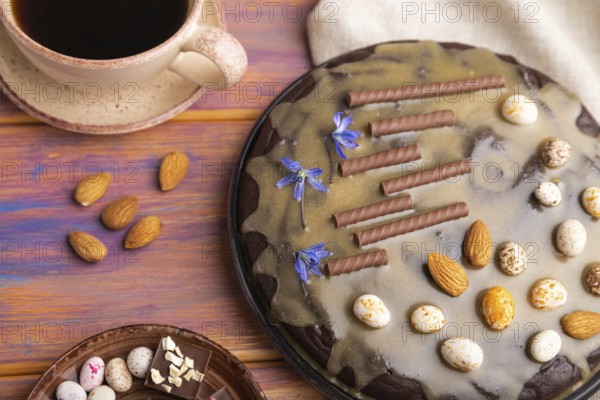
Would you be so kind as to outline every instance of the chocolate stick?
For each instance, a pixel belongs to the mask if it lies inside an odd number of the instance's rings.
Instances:
[[[335,225],[338,228],[347,226],[355,223],[364,221],[386,215],[411,209],[413,208],[413,200],[411,195],[403,195],[377,203],[341,212],[335,213],[333,217]]]
[[[381,183],[381,188],[384,194],[388,195],[392,193],[398,192],[419,186],[425,185],[431,183],[470,173],[471,169],[471,163],[469,159],[466,159],[437,166],[434,168],[406,175],[386,181]]]
[[[350,107],[375,103],[389,102],[446,95],[470,92],[492,88],[500,88],[505,86],[506,82],[504,77],[500,75],[494,75],[446,82],[424,83],[407,85],[399,88],[394,88],[378,90],[356,91],[352,91],[347,94],[347,101]]]
[[[370,170],[399,164],[420,159],[421,155],[420,149],[418,145],[411,145],[407,146],[397,147],[389,150],[353,159],[344,160],[340,162],[340,166],[341,176],[344,177],[364,172]]]
[[[442,110],[429,113],[417,115],[412,115],[403,117],[373,121],[369,123],[372,136],[377,137],[397,133],[439,127],[450,126],[454,126],[456,122],[456,117],[453,110]]]
[[[352,272],[367,268],[384,265],[388,263],[388,259],[387,250],[381,249],[336,260],[332,260],[326,264],[326,270],[329,276],[334,276]]]
[[[463,202],[458,203],[411,216],[369,229],[358,232],[354,234],[355,243],[360,247],[383,240],[429,227],[464,217],[468,216],[469,212],[467,204]]]

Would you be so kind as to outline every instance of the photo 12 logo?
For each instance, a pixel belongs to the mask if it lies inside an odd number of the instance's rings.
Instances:
[[[412,343],[416,341],[423,343],[429,342],[434,343],[439,343],[449,338],[456,338],[460,337],[467,338],[476,342],[485,343],[497,343],[504,340],[520,345],[524,343],[532,334],[540,330],[539,324],[535,322],[528,322],[522,323],[515,321],[502,330],[492,330],[479,321],[469,321],[459,322],[449,321],[438,327],[438,330],[426,333],[418,331],[411,323],[404,322],[402,326],[401,333],[402,343]]]
[[[26,322],[20,322],[0,323],[0,343],[5,344],[17,345],[22,344],[49,344],[64,343],[73,344],[92,337],[101,333],[107,330],[118,328],[121,326],[130,325],[129,323],[120,323],[103,321],[93,322],[65,321],[58,322],[50,321],[28,321]]]
[[[82,103],[94,104],[101,101],[110,102],[117,104],[136,104],[140,101],[138,97],[140,90],[140,86],[135,82],[120,83],[116,82],[110,85],[102,85],[96,82],[78,83],[80,82],[70,82],[60,83],[52,81],[28,81],[18,82],[6,82],[7,89],[17,97],[31,104],[50,103],[50,104],[61,103],[67,104]]]
[[[279,20],[283,20],[287,23],[302,23],[311,8],[307,5],[292,1],[286,1],[242,2],[238,1],[232,2],[223,2],[204,2],[203,7],[203,22],[208,23],[211,19],[220,18],[221,23],[249,23],[253,24],[260,23],[274,23]],[[338,22],[336,16],[340,9],[338,2],[330,1],[316,9],[315,14],[315,20],[321,20],[325,22]]]
[[[0,184],[15,183],[56,183],[63,182],[74,183],[83,179],[90,180],[99,179],[98,176],[104,172],[110,173],[114,183],[138,183],[139,181],[136,176],[140,169],[138,164],[134,162],[125,162],[123,163],[115,162],[110,165],[103,167],[98,163],[92,162],[83,163],[77,162],[60,162],[56,161],[31,163],[25,162],[2,161],[0,164]]]
[[[267,104],[274,100],[283,90],[292,84],[292,82],[277,82],[265,81],[257,82],[250,81],[246,82],[239,82],[226,88],[225,83],[208,82],[203,85],[201,101],[204,103],[210,101],[232,104],[232,103],[239,104],[247,103],[252,104]],[[337,103],[343,93],[340,89],[338,84],[334,82],[317,82],[313,90],[312,100],[316,103]]]
[[[13,266],[23,264],[31,266],[35,264],[52,265],[78,264],[83,262],[80,257],[73,252],[68,242],[51,241],[45,242],[40,241],[36,242],[27,242],[7,241],[5,242],[0,242],[0,265]],[[112,260],[112,264],[136,264],[140,262],[138,258],[138,250],[134,249],[124,249],[121,240],[106,244],[106,250],[108,252],[107,260]],[[105,250],[100,248],[95,243],[89,243],[87,247],[79,249],[90,258],[94,258]]]
[[[403,1],[401,3],[402,23],[441,23],[443,22],[453,24],[461,22],[465,22],[472,23],[480,21],[488,23],[497,23],[501,21],[511,21],[514,23],[539,23],[539,17],[540,5],[536,2],[531,1],[527,2],[515,2],[507,6],[495,1],[467,1],[463,2],[449,1]]]

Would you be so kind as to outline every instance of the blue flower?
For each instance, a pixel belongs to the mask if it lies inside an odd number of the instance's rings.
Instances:
[[[327,192],[327,187],[316,179],[323,173],[323,170],[319,168],[311,168],[307,170],[303,169],[299,162],[286,158],[281,158],[280,161],[292,173],[285,176],[277,182],[276,187],[279,188],[295,183],[294,194],[294,198],[299,201],[303,198],[305,183],[306,180],[313,188],[322,192]]]
[[[336,126],[336,130],[331,134],[335,147],[336,152],[341,159],[346,160],[347,158],[343,150],[343,147],[351,149],[357,148],[359,146],[355,141],[361,136],[361,132],[349,130],[348,127],[352,124],[353,120],[351,115],[345,116],[343,112],[339,112],[334,115],[334,122]]]
[[[300,250],[297,254],[295,265],[295,268],[301,280],[306,283],[308,280],[309,272],[317,276],[322,276],[320,269],[321,260],[329,256],[332,253],[324,249],[326,243],[320,243],[309,247],[309,248]]]

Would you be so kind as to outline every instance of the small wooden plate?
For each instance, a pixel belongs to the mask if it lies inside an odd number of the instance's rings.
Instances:
[[[136,347],[145,346],[155,351],[159,344],[161,337],[169,335],[175,340],[179,339],[212,351],[212,355],[201,389],[201,399],[210,395],[225,385],[235,400],[265,399],[264,394],[251,374],[239,360],[227,350],[216,343],[201,335],[188,330],[166,325],[157,325],[143,324],[126,326],[110,330],[85,340],[68,351],[44,373],[29,396],[27,400],[56,400],[55,391],[59,384],[66,380],[78,381],[80,369],[85,361],[94,356],[100,357],[106,362],[115,357],[127,358],[128,353]],[[174,400],[178,398],[144,386],[144,379],[134,378],[133,386],[128,392],[116,394],[118,400]]]

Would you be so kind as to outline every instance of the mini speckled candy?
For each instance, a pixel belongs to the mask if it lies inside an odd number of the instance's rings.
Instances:
[[[564,255],[572,257],[577,256],[583,252],[587,241],[587,235],[586,230],[582,223],[573,219],[571,219],[564,222],[559,225],[556,234],[556,242],[558,250]]]
[[[530,343],[530,354],[537,362],[547,362],[554,358],[560,351],[562,344],[560,335],[555,330],[545,330],[535,334]]]
[[[446,322],[442,311],[438,307],[431,305],[425,305],[414,310],[411,316],[411,324],[415,330],[425,333],[429,333],[438,331],[444,327]]]
[[[499,286],[494,286],[487,291],[483,297],[482,302],[482,312],[489,327],[493,329],[500,330],[506,329],[514,319],[515,311],[515,304],[513,296],[506,288]]]
[[[93,390],[90,393],[87,400],[115,400],[116,398],[116,394],[114,390],[108,386],[104,385],[102,385],[97,387]]]
[[[523,95],[513,95],[506,99],[502,106],[501,113],[506,120],[516,125],[527,125],[532,124],[538,119],[538,110],[536,104],[529,98]]]
[[[389,323],[391,316],[389,311],[383,301],[375,295],[369,294],[365,294],[356,299],[353,309],[355,316],[367,325],[374,328],[383,328]]]
[[[600,263],[591,263],[587,268],[585,274],[585,279],[586,285],[590,292],[600,297]]]
[[[87,400],[87,394],[85,390],[78,384],[74,382],[70,381],[64,381],[57,387],[55,396],[57,400]]]
[[[104,379],[105,368],[105,364],[103,360],[99,357],[92,357],[85,362],[82,367],[79,376],[79,382],[80,384],[86,392],[90,392],[95,388],[101,385]]]
[[[600,218],[600,188],[596,187],[589,187],[583,191],[581,199],[584,208],[587,213],[592,216],[596,218]]]
[[[539,202],[543,205],[547,207],[554,207],[560,204],[562,197],[561,192],[558,186],[551,182],[541,182],[536,188],[534,193]]]
[[[154,354],[152,350],[146,347],[138,347],[130,352],[127,358],[127,366],[132,375],[138,378],[145,379],[150,370],[150,366],[152,362]]]
[[[500,248],[498,252],[498,258],[501,269],[509,275],[517,275],[524,271],[527,265],[527,259],[525,251],[517,242],[505,242]]]
[[[559,167],[563,165],[567,162],[571,155],[572,149],[569,143],[561,139],[557,138],[551,138],[544,143],[540,153],[541,160],[546,166],[551,168],[555,168]]]
[[[113,358],[106,364],[105,375],[106,381],[111,388],[118,392],[124,392],[128,391],[131,387],[133,382],[132,376],[130,373],[124,360],[120,358]]]
[[[553,279],[546,279],[539,281],[535,284],[530,293],[530,299],[533,306],[540,309],[549,310],[559,308],[567,302],[568,294],[564,286],[559,282]]]
[[[477,369],[483,364],[483,351],[479,345],[472,341],[466,338],[452,338],[447,340],[442,344],[441,351],[443,359],[451,366],[459,370],[466,372]]]

